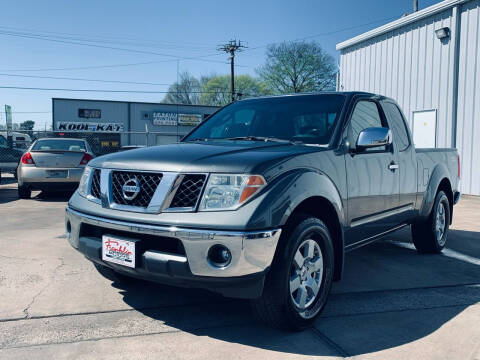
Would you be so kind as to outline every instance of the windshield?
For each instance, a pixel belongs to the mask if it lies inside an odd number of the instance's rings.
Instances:
[[[324,94],[320,95],[307,95],[264,98],[242,101],[229,105],[215,114],[186,137],[183,141],[205,141],[218,139],[241,140],[280,140],[311,144],[325,145],[329,143],[337,120],[342,109],[344,101],[344,96],[339,94]]]
[[[32,150],[43,151],[73,151],[86,152],[86,145],[85,141],[81,140],[64,140],[48,139],[43,140],[38,140],[33,146]]]

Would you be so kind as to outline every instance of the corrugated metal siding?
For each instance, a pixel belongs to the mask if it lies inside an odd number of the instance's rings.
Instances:
[[[453,121],[456,23],[454,8],[450,8],[444,11],[365,41],[341,50],[339,84],[337,89],[345,91],[366,91],[385,95],[394,99],[400,104],[412,128],[412,112],[422,110],[437,109],[437,128],[436,141],[437,147],[452,147],[455,134]],[[460,32],[456,145],[462,157],[462,174],[461,191],[468,194],[480,195],[480,120],[476,119],[475,113],[480,113],[480,0],[472,0],[460,6],[461,21]],[[451,35],[449,41],[442,41],[436,38],[435,30],[444,27],[450,27]]]
[[[457,128],[457,147],[461,155],[462,171],[461,187],[463,192],[471,194],[480,195],[480,115],[480,48],[479,44],[480,38],[480,1],[476,0],[463,5],[461,16],[461,31],[459,60]]]
[[[453,56],[454,40],[443,43],[437,39],[434,30],[438,28],[447,26],[452,29],[452,8],[400,29],[395,30],[346,49],[342,50],[341,59],[340,90],[351,91],[356,90],[377,93],[393,98],[400,104],[412,128],[412,112],[417,110],[438,109],[437,138],[437,146],[442,147],[452,146],[451,98],[452,94]]]

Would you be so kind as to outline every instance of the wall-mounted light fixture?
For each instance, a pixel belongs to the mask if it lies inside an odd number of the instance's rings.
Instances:
[[[450,29],[447,27],[442,27],[444,28],[440,28],[436,30],[435,31],[436,37],[441,40],[444,39],[449,38],[450,36]]]

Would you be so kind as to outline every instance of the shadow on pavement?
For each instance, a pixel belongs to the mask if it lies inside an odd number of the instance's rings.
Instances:
[[[74,192],[75,191],[43,191],[39,193],[39,194],[35,196],[35,195],[32,196],[32,200],[34,200],[44,202],[66,202],[70,199]]]
[[[3,204],[11,202],[18,200],[18,192],[16,188],[0,188],[0,204]]]
[[[469,306],[480,301],[480,286],[467,287],[480,281],[480,233],[457,230],[450,230],[448,248],[443,255],[420,255],[414,250],[408,229],[387,237],[384,241],[377,242],[348,254],[344,279],[335,285],[327,307],[313,330],[300,333],[289,333],[268,328],[256,322],[251,313],[248,301],[229,299],[202,290],[177,288],[140,281],[125,285],[113,279],[112,286],[118,288],[127,304],[150,318],[163,322],[167,326],[199,336],[206,336],[223,341],[287,353],[306,355],[359,355],[388,349],[416,341],[433,333]],[[164,307],[157,305],[162,298],[174,297],[176,301]]]

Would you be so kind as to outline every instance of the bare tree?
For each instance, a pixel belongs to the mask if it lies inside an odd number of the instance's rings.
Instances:
[[[265,65],[258,69],[258,73],[261,79],[265,82],[267,87],[274,93],[291,93],[320,91],[334,89],[336,79],[337,67],[332,56],[328,54],[315,42],[283,42],[285,43],[269,45],[266,52],[267,57]]]
[[[163,100],[164,103],[185,104],[200,104],[200,97],[201,85],[200,81],[193,76],[187,71],[180,73],[178,83],[176,82],[169,87],[168,92]]]

